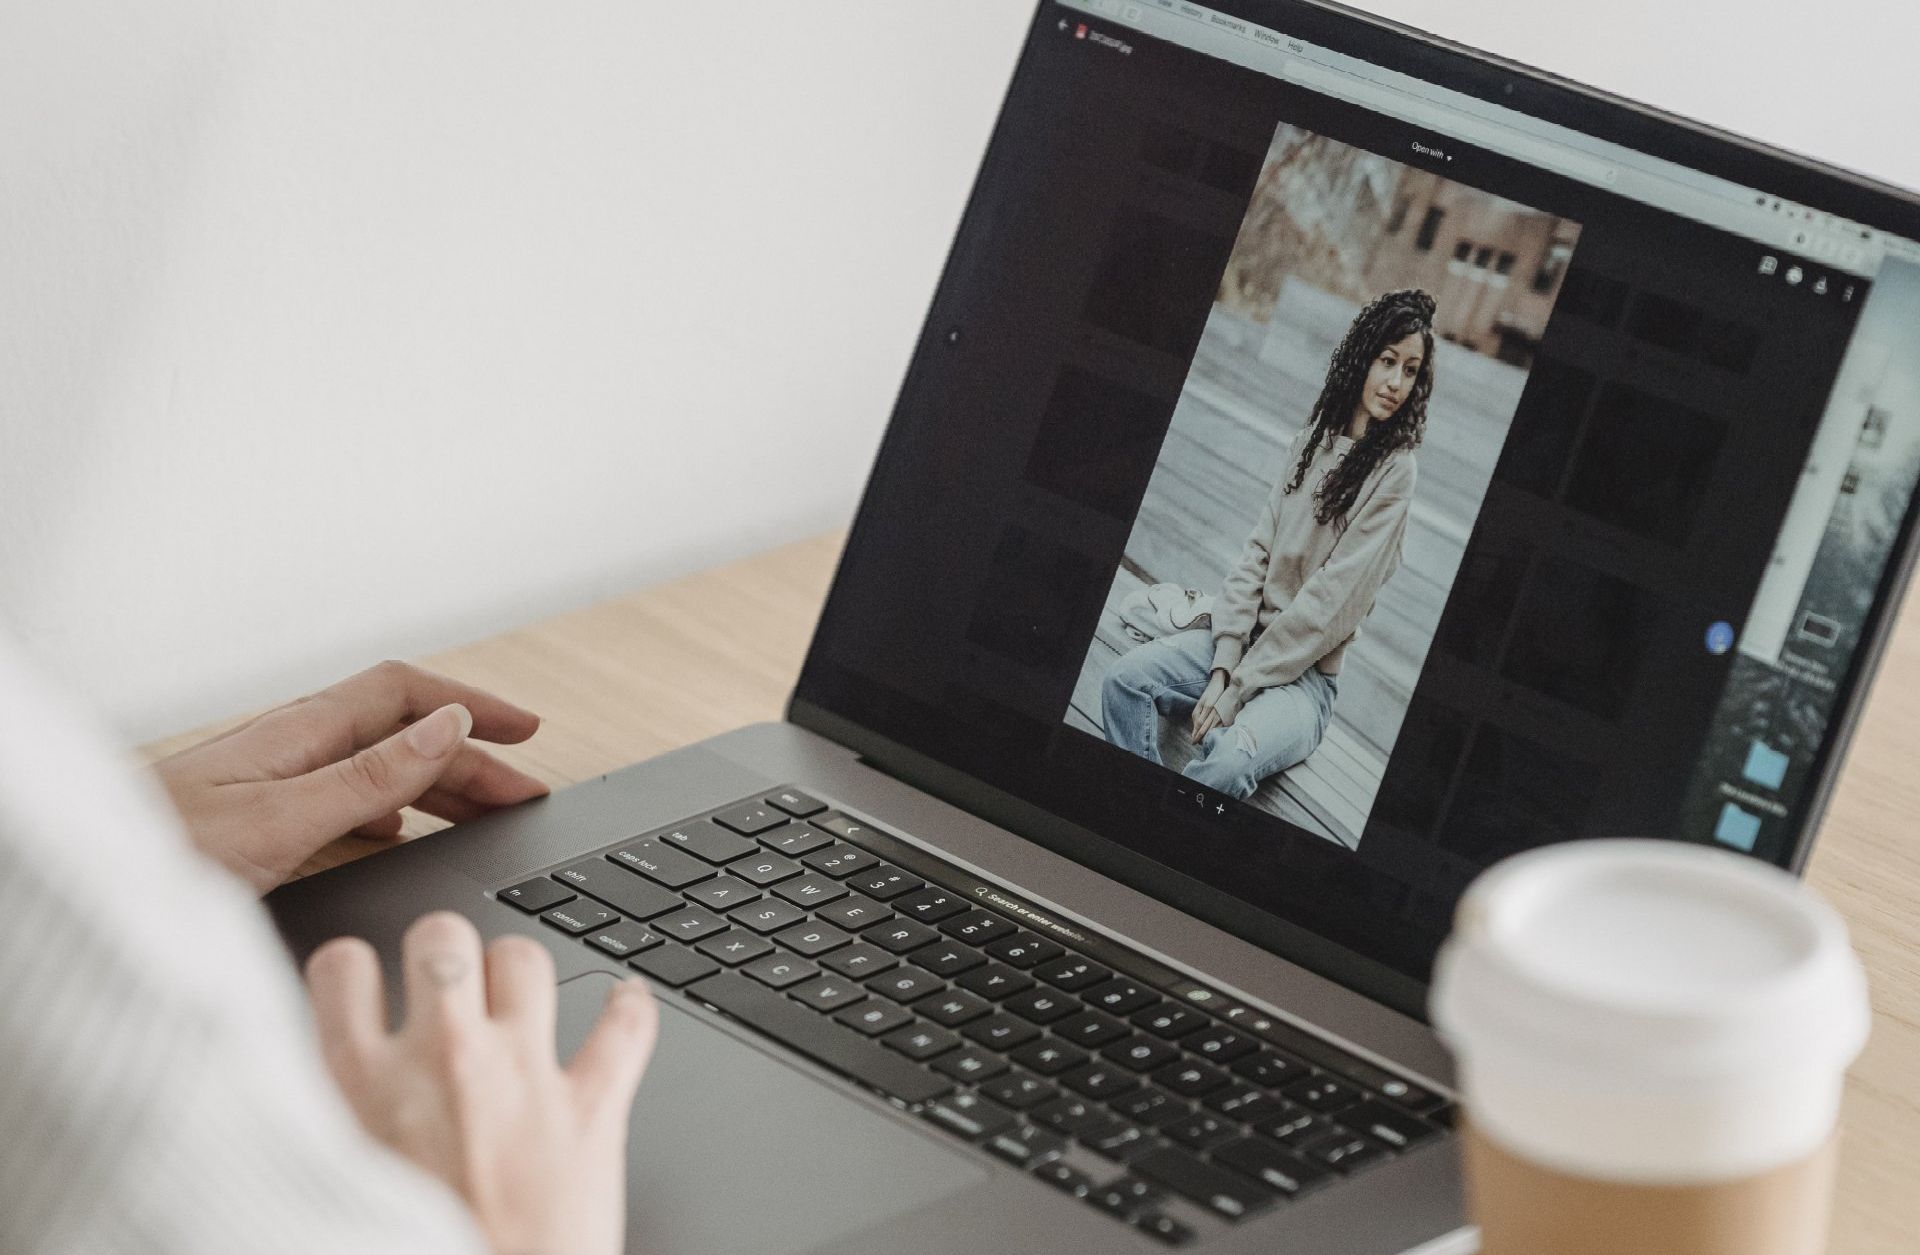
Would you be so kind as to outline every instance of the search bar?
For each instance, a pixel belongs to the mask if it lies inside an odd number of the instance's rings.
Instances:
[[[1280,76],[1300,86],[1449,135],[1460,140],[1592,184],[1612,188],[1619,180],[1619,170],[1613,164],[1509,127],[1394,89],[1298,60],[1289,60],[1281,67]]]

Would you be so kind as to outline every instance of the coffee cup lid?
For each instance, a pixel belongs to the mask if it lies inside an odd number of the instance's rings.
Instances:
[[[1563,1081],[1638,1092],[1745,1083],[1763,1075],[1844,1070],[1864,1045],[1870,1019],[1863,975],[1840,916],[1786,871],[1729,852],[1674,841],[1610,839],[1574,842],[1531,851],[1496,865],[1467,890],[1436,968],[1432,1007],[1435,1025],[1456,1051]]]

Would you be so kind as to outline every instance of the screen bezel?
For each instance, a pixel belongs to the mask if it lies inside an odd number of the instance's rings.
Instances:
[[[1212,7],[1351,56],[1550,122],[1909,238],[1920,238],[1920,195],[1532,69],[1342,6],[1297,0],[1208,0]],[[835,708],[811,695],[822,686],[811,683],[835,599],[845,591],[837,572],[822,620],[787,711],[789,720],[847,746],[877,767],[916,787],[1396,1009],[1424,1021],[1426,983],[1329,939],[1283,915],[1253,905],[884,735],[859,709]],[[1909,507],[1811,775],[1796,837],[1779,862],[1796,873],[1803,869],[1862,711],[1867,690],[1886,648],[1920,549],[1919,493]],[[993,169],[995,150],[1011,141],[1004,127],[997,127],[956,236],[964,239]],[[1036,40],[1064,9],[1040,0],[1012,80],[1028,71]],[[847,545],[849,551],[885,526],[868,495],[858,512]],[[894,451],[902,429],[895,422],[882,440],[868,482]],[[935,332],[925,326],[912,361],[921,361]],[[944,294],[955,278],[950,257],[935,294]],[[916,372],[910,367],[899,397],[912,392]]]

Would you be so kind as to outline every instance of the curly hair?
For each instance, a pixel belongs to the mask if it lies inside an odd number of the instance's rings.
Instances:
[[[1308,420],[1309,436],[1285,490],[1289,494],[1301,488],[1315,452],[1348,428],[1373,364],[1385,348],[1417,332],[1422,335],[1425,348],[1416,382],[1392,420],[1372,423],[1315,488],[1315,516],[1324,526],[1346,518],[1366,481],[1391,450],[1417,448],[1424,436],[1428,403],[1434,384],[1433,348],[1436,299],[1421,289],[1406,289],[1382,294],[1360,311],[1332,356],[1326,380]]]

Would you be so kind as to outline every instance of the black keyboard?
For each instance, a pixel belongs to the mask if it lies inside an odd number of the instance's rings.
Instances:
[[[1237,1222],[1447,1134],[1453,1119],[1447,1100],[1296,1027],[1039,910],[861,819],[786,787],[636,838],[500,891],[497,897],[689,997],[745,1023],[1000,1158],[1174,1246],[1193,1240],[1196,1223]]]

